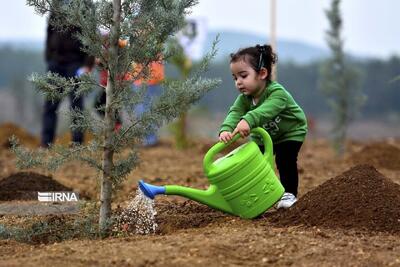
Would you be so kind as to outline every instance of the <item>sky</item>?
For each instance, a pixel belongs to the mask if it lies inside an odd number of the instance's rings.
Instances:
[[[344,23],[343,28],[343,34],[346,52],[358,55],[380,57],[386,58],[394,54],[400,55],[400,13],[400,0],[381,0],[377,1],[359,0],[342,0],[341,9]],[[234,30],[268,36],[270,29],[269,15],[270,11],[270,0],[200,0],[198,5],[193,7],[191,17],[201,17],[207,20],[208,29],[215,31]],[[278,39],[283,39],[299,41],[325,48],[325,30],[329,27],[324,11],[330,4],[331,0],[277,0],[277,33]],[[33,8],[25,6],[25,0],[0,0],[2,7],[0,11],[0,41],[17,40],[40,40],[45,38],[46,18],[35,14]]]

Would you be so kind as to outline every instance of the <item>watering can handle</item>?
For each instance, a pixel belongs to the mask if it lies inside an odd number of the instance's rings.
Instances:
[[[217,154],[227,147],[228,147],[235,142],[240,138],[240,134],[236,134],[232,139],[232,140],[227,143],[221,142],[216,143],[214,146],[212,146],[206,154],[203,161],[203,162],[204,169],[207,173],[213,163],[214,158],[216,154]],[[250,131],[253,133],[260,134],[263,140],[264,148],[264,156],[269,163],[273,166],[273,146],[272,141],[267,131],[260,127],[258,127],[253,129]]]

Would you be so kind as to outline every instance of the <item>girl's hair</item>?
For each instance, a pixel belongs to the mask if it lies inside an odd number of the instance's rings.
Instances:
[[[231,58],[230,63],[236,62],[240,60],[244,60],[246,62],[258,73],[262,67],[266,68],[268,72],[267,81],[271,81],[271,77],[272,65],[277,62],[277,55],[272,51],[272,47],[269,45],[255,45],[257,46],[240,49],[235,53],[230,54]]]

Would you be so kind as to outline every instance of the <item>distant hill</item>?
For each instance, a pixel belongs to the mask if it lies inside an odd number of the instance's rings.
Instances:
[[[9,40],[3,41],[5,40],[0,40],[0,48],[9,48],[13,50],[23,50],[27,51],[38,52],[43,51],[44,47],[45,40]]]
[[[299,63],[307,63],[329,56],[329,51],[322,48],[301,42],[279,39],[277,43],[278,51],[278,60],[282,62],[285,61],[291,61]],[[231,53],[241,48],[258,44],[263,44],[268,43],[268,38],[259,35],[247,33],[231,31],[224,31],[220,33],[220,41],[218,45],[218,52],[216,60],[221,60],[228,57],[227,56]],[[218,32],[210,31],[207,35],[204,50],[205,53],[211,49],[211,45]]]
[[[293,61],[299,63],[306,63],[320,59],[328,56],[329,52],[322,48],[301,42],[281,39],[278,42],[278,60],[282,62]],[[220,41],[218,45],[218,53],[216,58],[217,62],[226,59],[229,54],[237,50],[238,48],[267,43],[267,38],[260,35],[231,31],[220,32]],[[20,40],[18,41],[0,41],[0,47],[11,47],[17,50],[27,50],[42,51],[44,47],[44,40]],[[211,49],[211,45],[218,32],[214,31],[208,32],[203,51],[205,53]]]

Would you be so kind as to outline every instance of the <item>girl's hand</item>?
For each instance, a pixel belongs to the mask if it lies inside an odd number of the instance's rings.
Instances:
[[[226,143],[230,141],[231,140],[233,136],[230,132],[226,131],[224,131],[220,133],[219,137],[219,141]]]
[[[250,133],[250,127],[248,123],[244,120],[242,119],[237,125],[232,134],[232,136],[235,136],[238,132],[241,136],[242,138],[247,137]]]

